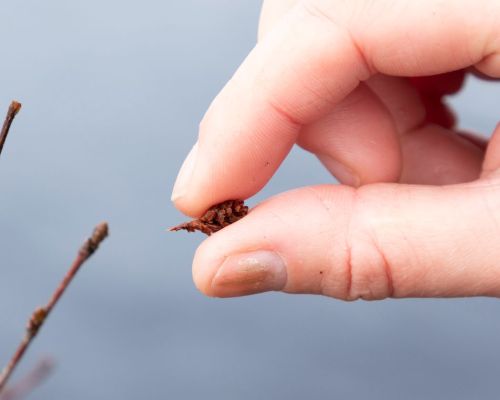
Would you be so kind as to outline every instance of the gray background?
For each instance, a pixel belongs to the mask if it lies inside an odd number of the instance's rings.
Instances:
[[[164,233],[165,228],[184,219],[168,201],[178,167],[196,137],[198,123],[211,100],[254,44],[260,1],[89,0],[82,2],[25,0],[0,2],[0,106],[3,111],[14,97],[24,104],[0,163],[0,359],[2,365],[10,355],[34,306],[45,301],[66,269],[82,239],[102,218],[110,221],[112,236],[78,277],[36,341],[15,377],[30,368],[43,354],[51,354],[59,364],[53,376],[31,397],[35,399],[196,399],[298,399],[302,398],[443,399],[498,398],[500,362],[500,303],[495,299],[419,300],[344,303],[321,297],[271,294],[228,300],[207,299],[197,292],[191,281],[191,257],[202,236]],[[470,81],[465,92],[454,100],[465,126],[490,132],[498,118],[498,86]],[[251,202],[299,185],[332,181],[311,155],[295,150],[269,186]]]

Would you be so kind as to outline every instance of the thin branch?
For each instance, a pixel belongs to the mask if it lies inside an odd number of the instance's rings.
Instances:
[[[2,128],[0,132],[0,154],[1,154],[10,129],[12,123],[15,117],[21,108],[21,103],[14,101],[12,101],[10,105],[4,122]]]
[[[37,308],[33,313],[27,325],[25,334],[16,351],[9,362],[0,375],[0,394],[12,373],[22,358],[25,352],[39,331],[48,316],[61,297],[80,268],[91,255],[98,249],[99,245],[108,235],[108,227],[107,223],[103,222],[96,227],[91,237],[86,240],[80,249],[76,257],[65,276],[52,295],[48,303],[43,307]]]
[[[32,370],[30,371],[17,382],[13,385],[9,386],[0,396],[0,400],[21,400],[34,391],[34,389],[43,383],[52,372],[55,366],[55,362],[50,358],[44,358],[39,360]]]

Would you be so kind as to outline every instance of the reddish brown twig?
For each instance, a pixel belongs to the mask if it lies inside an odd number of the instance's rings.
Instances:
[[[178,225],[169,229],[172,231],[187,230],[189,233],[198,230],[210,236],[211,234],[216,232],[246,216],[248,212],[248,208],[242,200],[230,200],[211,207],[203,216],[198,219]]]
[[[10,105],[4,122],[2,128],[0,132],[0,154],[1,154],[10,129],[12,123],[15,117],[21,108],[21,104],[13,100]]]
[[[0,393],[1,393],[15,368],[22,358],[25,352],[39,331],[48,316],[84,262],[96,251],[100,243],[108,236],[108,227],[107,223],[101,223],[95,228],[91,237],[86,240],[80,249],[76,257],[65,276],[52,295],[48,303],[43,307],[37,308],[33,313],[27,325],[25,334],[16,351],[9,362],[0,375]]]
[[[46,380],[53,370],[55,365],[54,361],[50,358],[43,358],[38,362],[30,372],[13,385],[9,386],[0,396],[0,400],[21,400],[31,393],[37,387]]]

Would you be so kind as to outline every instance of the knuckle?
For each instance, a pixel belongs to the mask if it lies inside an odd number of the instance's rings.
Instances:
[[[359,299],[368,300],[377,300],[392,297],[393,293],[391,269],[382,249],[378,242],[371,226],[370,207],[366,207],[365,200],[362,191],[344,187],[344,199],[351,198],[346,202],[351,205],[343,216],[339,216],[335,207],[328,202],[321,193],[317,192],[313,187],[309,189],[317,203],[317,207],[323,210],[324,220],[335,221],[337,227],[344,226],[345,231],[341,233],[337,231],[335,238],[331,239],[332,245],[327,248],[323,257],[326,267],[321,269],[319,278],[314,292],[327,296],[347,301],[351,301]],[[338,242],[339,238],[343,238],[343,245]]]
[[[346,300],[355,300],[359,299],[368,300],[378,300],[393,296],[393,286],[391,268],[390,264],[381,247],[373,230],[370,217],[366,207],[360,206],[363,202],[361,191],[358,190],[356,203],[352,211],[351,219],[346,239],[347,243],[348,253],[346,261],[347,266],[348,276],[345,293]]]
[[[355,300],[359,299],[368,300],[379,300],[391,297],[393,292],[390,268],[384,256],[377,246],[367,238],[356,241],[358,242],[350,248],[351,250],[348,267],[350,271],[350,284],[347,291],[347,300]]]

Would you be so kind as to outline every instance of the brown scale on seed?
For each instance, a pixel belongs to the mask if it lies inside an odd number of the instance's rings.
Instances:
[[[189,232],[200,231],[210,236],[210,235],[239,220],[248,214],[248,208],[242,200],[229,200],[216,205],[207,210],[203,216],[197,219],[170,228],[170,231],[186,230]]]

